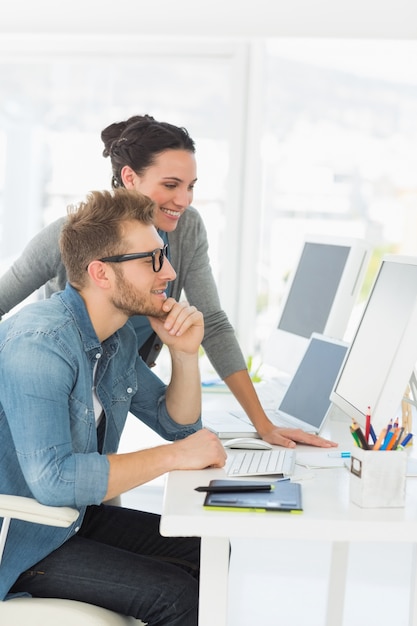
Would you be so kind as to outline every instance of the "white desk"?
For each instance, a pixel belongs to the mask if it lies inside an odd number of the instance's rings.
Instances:
[[[304,512],[298,515],[274,513],[267,514],[207,511],[201,506],[205,495],[194,491],[195,486],[208,484],[210,479],[226,477],[223,470],[183,471],[169,473],[166,482],[160,533],[167,536],[200,536],[202,540],[200,607],[199,626],[226,626],[229,539],[237,537],[251,538],[256,537],[324,541],[333,541],[333,554],[329,580],[326,625],[330,626],[343,625],[344,598],[349,542],[405,542],[414,544],[409,626],[417,626],[416,560],[417,548],[417,478],[407,479],[406,507],[401,509],[362,509],[349,502],[349,472],[341,467],[334,470],[314,470],[316,477],[302,483]],[[330,422],[324,434],[342,443],[348,441],[348,422]],[[323,454],[320,450],[299,446],[299,450]]]

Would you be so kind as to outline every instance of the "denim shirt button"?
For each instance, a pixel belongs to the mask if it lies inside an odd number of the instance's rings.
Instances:
[[[126,391],[127,391],[127,393],[131,394],[133,390],[131,387],[128,387]]]
[[[75,534],[76,533],[80,530],[80,528],[78,525],[74,530]]]
[[[101,358],[101,354],[99,353],[98,352],[95,356],[95,357],[97,360]]]

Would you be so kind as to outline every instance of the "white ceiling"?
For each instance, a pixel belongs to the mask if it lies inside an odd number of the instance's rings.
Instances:
[[[1,11],[0,34],[114,34],[207,37],[317,37],[406,38],[417,38],[417,0],[289,0],[211,0],[203,2],[198,0],[86,0],[13,0]]]

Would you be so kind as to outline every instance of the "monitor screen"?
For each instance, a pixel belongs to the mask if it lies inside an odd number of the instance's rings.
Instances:
[[[371,248],[367,242],[357,239],[344,239],[324,237],[308,237],[304,241],[300,255],[283,300],[278,322],[264,349],[264,362],[292,375],[299,363],[306,349],[309,339],[313,332],[340,339],[344,339],[351,312],[356,301],[368,263]]]
[[[357,420],[364,428],[367,406],[371,407],[372,422],[375,430],[383,428],[391,418],[396,417],[417,359],[417,257],[388,256],[383,259],[366,306],[331,395],[331,400],[349,416]]]
[[[330,406],[330,395],[348,347],[345,342],[313,333],[309,341],[308,346],[279,406],[278,411],[301,420],[302,426],[306,431],[319,432],[324,422]]]
[[[335,297],[349,255],[350,249],[347,245],[331,245],[306,241],[304,246],[293,280],[278,323],[278,329],[309,339],[313,332],[324,333]]]

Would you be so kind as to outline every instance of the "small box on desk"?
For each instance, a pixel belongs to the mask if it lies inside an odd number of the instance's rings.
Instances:
[[[350,480],[350,501],[364,508],[380,508],[405,507],[405,493],[407,458],[407,454],[403,450],[385,451],[379,451],[365,450],[358,448],[351,453]]]

